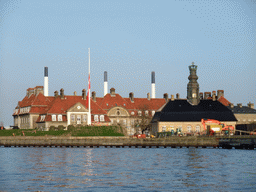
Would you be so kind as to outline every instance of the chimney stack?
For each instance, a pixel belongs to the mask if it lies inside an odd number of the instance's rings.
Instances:
[[[115,89],[113,88],[110,89],[110,94],[111,96],[115,96]]]
[[[208,97],[211,97],[211,92],[204,92],[204,99],[208,99]]]
[[[82,99],[85,100],[86,100],[86,90],[84,88],[82,91]]]
[[[74,96],[77,96],[77,92],[75,90],[74,92]]]
[[[174,99],[174,95],[171,95],[171,101],[172,101],[176,100]]]
[[[94,90],[92,93],[92,99],[95,103],[96,101],[96,92]]]
[[[213,91],[212,94],[212,100],[215,101],[216,101],[216,91]]]
[[[55,98],[58,97],[58,93],[57,89],[54,93],[54,96]]]
[[[150,93],[147,93],[147,99],[150,100]]]
[[[234,105],[235,104],[231,103],[228,105],[232,108],[234,108]]]
[[[180,96],[178,92],[176,95],[176,99],[180,99]]]
[[[168,93],[165,93],[163,96],[163,97],[167,103],[168,101]]]
[[[201,100],[205,99],[203,97],[203,92],[200,92],[199,95],[200,100]]]
[[[242,103],[238,103],[237,106],[240,108],[242,108]]]
[[[44,70],[44,96],[48,96],[48,67],[45,67]]]
[[[151,76],[151,92],[152,98],[155,98],[155,73],[156,72],[152,71]]]
[[[134,93],[132,92],[129,93],[129,97],[132,103],[133,101],[134,103]]]
[[[34,95],[34,88],[28,88],[27,91],[27,96],[30,97],[33,93]]]
[[[219,99],[222,95],[224,98],[224,90],[217,90],[217,99]]]
[[[107,93],[108,88],[107,75],[107,71],[104,71],[104,97]]]
[[[254,109],[254,104],[250,102],[249,101],[248,106],[249,108]]]
[[[62,89],[64,88],[60,89],[60,93],[61,99],[64,99],[64,89]]]

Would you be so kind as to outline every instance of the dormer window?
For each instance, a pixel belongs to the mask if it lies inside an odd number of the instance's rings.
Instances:
[[[138,115],[141,116],[142,114],[142,112],[140,111],[138,111]]]
[[[41,117],[40,121],[45,121],[45,115],[41,115]]]
[[[56,121],[56,115],[52,115],[52,121]]]
[[[146,110],[145,113],[146,116],[148,116],[148,110]]]
[[[99,121],[98,116],[99,115],[94,115],[94,121],[97,122]]]
[[[131,115],[134,115],[134,112],[132,110]]]
[[[100,121],[103,122],[104,122],[104,115],[100,115]]]
[[[62,115],[58,115],[58,121],[62,121]]]
[[[154,116],[155,112],[156,111],[152,111],[152,116]]]

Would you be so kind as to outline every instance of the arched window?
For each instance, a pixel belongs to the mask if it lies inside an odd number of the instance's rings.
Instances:
[[[94,115],[94,121],[97,122],[99,121],[98,116],[99,115]]]
[[[200,126],[198,124],[196,127],[196,132],[198,132],[199,134],[200,130]]]
[[[58,115],[58,121],[62,121],[62,115]]]
[[[52,115],[52,121],[56,121],[56,115]]]
[[[190,133],[192,128],[190,127],[192,126],[187,126],[187,132],[189,132]]]

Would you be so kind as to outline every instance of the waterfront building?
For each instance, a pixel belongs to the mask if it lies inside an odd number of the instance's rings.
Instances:
[[[224,91],[220,90],[218,92],[218,96],[216,96],[215,90],[211,98],[211,92],[205,92],[203,99],[203,93],[199,93],[199,85],[197,81],[198,78],[196,74],[197,66],[193,63],[189,66],[190,74],[188,78],[189,82],[187,86],[187,99],[174,99],[173,95],[171,96],[171,100],[156,113],[151,122],[152,126],[152,133],[155,134],[158,132],[162,132],[174,130],[179,129],[184,133],[193,133],[200,132],[204,131],[201,121],[201,119],[214,119],[235,127],[236,121],[237,121],[234,115],[231,110],[226,107],[222,102],[228,102],[224,97]]]

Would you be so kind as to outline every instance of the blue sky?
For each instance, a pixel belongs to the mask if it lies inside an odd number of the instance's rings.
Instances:
[[[188,67],[193,61],[198,67],[198,80],[201,92],[223,89],[225,96],[232,103],[242,103],[246,105],[249,101],[256,104],[255,78],[256,64],[256,1],[247,0],[189,1],[184,0],[176,1],[165,0],[159,1],[142,0],[138,1],[132,0],[127,1],[113,0],[109,1],[89,0],[91,1],[51,0],[36,1],[28,0],[1,0],[0,5],[0,106],[0,121],[3,121],[5,126],[13,125],[12,113],[18,102],[24,98],[27,88],[43,85],[43,70],[45,65],[49,67],[49,96],[53,95],[54,91],[63,88],[66,95],[72,95],[74,91],[81,95],[82,88],[87,88],[88,70],[88,48],[91,48],[91,90],[96,92],[99,97],[103,96],[103,72],[108,71],[109,90],[113,86],[122,97],[128,97],[129,92],[134,92],[135,97],[146,97],[147,92],[151,92],[150,78],[151,70],[156,72],[156,97],[162,98],[164,93],[173,94],[179,93],[182,98],[186,98],[186,94],[189,72]]]

